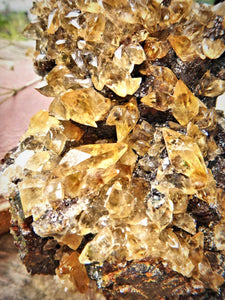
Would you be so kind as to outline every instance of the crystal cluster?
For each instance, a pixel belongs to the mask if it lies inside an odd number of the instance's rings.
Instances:
[[[197,219],[188,207],[194,199],[204,202],[208,208],[216,209],[221,220],[211,224],[215,235],[214,248],[222,253],[225,249],[225,218],[224,191],[214,178],[211,162],[224,156],[224,146],[214,139],[218,126],[224,130],[223,120],[207,102],[225,91],[224,55],[225,47],[225,3],[214,6],[201,5],[188,0],[155,1],[107,0],[86,1],[74,0],[60,1],[52,0],[35,2],[31,12],[38,17],[25,31],[27,36],[37,40],[34,62],[37,72],[43,76],[43,85],[38,90],[44,95],[54,97],[48,112],[42,110],[32,117],[28,130],[21,139],[19,147],[12,156],[13,163],[3,169],[1,179],[2,192],[10,199],[19,193],[22,206],[23,220],[32,217],[34,232],[41,237],[53,237],[61,247],[60,262],[56,273],[63,278],[68,278],[82,292],[87,291],[88,279],[84,264],[121,263],[146,259],[150,257],[161,259],[173,270],[186,277],[191,277],[202,283],[204,287],[217,290],[225,280],[211,265],[205,253],[206,243]],[[198,68],[196,78],[190,72],[191,68]],[[220,68],[212,69],[215,61]]]

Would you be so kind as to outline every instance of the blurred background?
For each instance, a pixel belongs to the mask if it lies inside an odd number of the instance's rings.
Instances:
[[[23,36],[23,30],[33,17],[29,11],[32,6],[32,0],[0,0],[0,121],[0,160],[4,157],[5,153],[17,145],[20,137],[28,127],[31,116],[41,109],[47,109],[51,100],[42,96],[34,88],[40,79],[33,71],[33,67],[32,58],[35,45],[34,41],[28,40]]]

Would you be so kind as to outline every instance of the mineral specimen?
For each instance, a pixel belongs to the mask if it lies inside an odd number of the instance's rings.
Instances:
[[[224,278],[225,256],[225,168],[225,126],[224,116],[214,109],[216,97],[225,91],[225,25],[225,2],[212,6],[194,3],[190,0],[152,1],[113,0],[86,0],[37,0],[31,11],[38,18],[25,29],[26,36],[36,39],[35,69],[43,78],[43,85],[38,89],[43,95],[55,97],[48,111],[41,111],[32,117],[28,130],[22,137],[18,148],[3,163],[1,178],[1,194],[10,199],[12,214],[12,230],[24,262],[31,273],[54,273],[84,294],[88,289],[89,280],[95,280],[108,299],[191,299],[224,299],[225,291]]]

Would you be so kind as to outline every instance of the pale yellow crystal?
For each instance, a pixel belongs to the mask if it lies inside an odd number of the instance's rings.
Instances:
[[[101,13],[97,14],[91,13],[93,14],[86,14],[85,16],[86,26],[84,27],[81,26],[79,29],[79,36],[83,38],[86,41],[93,42],[97,42],[102,40],[103,33],[105,28],[105,16],[102,14]]]
[[[195,266],[194,265],[189,257],[189,255],[190,251],[187,243],[176,235],[171,228],[168,228],[164,233],[164,234],[163,238],[165,243],[168,247],[168,250],[163,253],[162,256],[166,261],[170,262],[170,265],[173,270],[180,273],[184,276],[189,277],[191,277],[193,271]]]
[[[44,202],[43,195],[43,193],[45,185],[45,181],[43,180],[28,177],[28,178],[23,179],[23,181],[19,183],[19,189],[22,207],[23,207],[24,217],[28,217],[32,215],[32,210],[39,205]]]
[[[150,219],[153,223],[158,224],[158,226],[160,229],[161,230],[168,226],[172,221],[173,217],[173,204],[171,200],[167,199],[163,198],[165,199],[154,200],[156,199],[149,199],[149,201],[147,203],[147,208],[146,212]]]
[[[118,95],[121,97],[124,97],[128,95],[132,95],[136,92],[139,87],[142,80],[141,78],[132,78],[129,76],[127,76],[121,80],[114,80],[116,81],[107,80],[107,82],[106,86],[108,87]]]
[[[200,189],[206,186],[208,179],[207,170],[200,150],[198,146],[193,139],[189,137],[167,128],[163,128],[162,130],[168,153],[170,161],[175,168],[177,172],[181,173],[190,178],[193,185],[196,189]]]
[[[181,193],[188,194],[195,194],[196,192],[196,188],[193,184],[191,178],[177,172],[176,168],[170,164],[168,166],[167,163],[167,159],[169,158],[166,158],[166,162],[165,166],[161,165],[159,167],[157,173],[157,179],[159,183],[156,187],[158,191],[159,191],[164,194],[167,194],[169,190],[180,190]]]
[[[139,64],[143,63],[146,58],[145,53],[141,45],[139,44],[130,44],[124,49],[128,56],[131,63],[139,65]]]
[[[26,163],[24,168],[30,170],[34,172],[41,172],[43,170],[45,163],[49,161],[50,157],[50,155],[48,151],[39,151],[32,155]]]
[[[41,110],[32,117],[30,121],[29,127],[26,133],[22,136],[22,140],[23,140],[28,137],[34,135],[46,135],[47,133],[50,129],[51,128],[57,127],[59,125],[59,121],[55,118],[50,116],[48,112],[44,110]]]
[[[63,182],[63,184],[65,188],[65,194],[66,196],[74,198],[78,196],[80,192],[80,191],[84,176],[85,176],[85,171],[82,172],[78,171],[74,171],[73,173],[69,175],[64,177]]]
[[[47,182],[45,187],[43,191],[43,195],[44,199],[47,199],[47,201],[53,208],[57,208],[59,205],[63,200],[65,195],[64,191],[64,187],[62,182],[60,179],[56,178],[52,179],[49,179]]]
[[[106,169],[110,166],[114,165],[127,150],[127,145],[122,143],[110,143],[108,144],[102,144],[86,145],[75,148],[70,150],[62,159],[58,165],[53,172],[55,175],[60,177],[72,174],[76,171],[80,171],[89,169],[100,168]]]
[[[79,261],[83,264],[88,264],[93,262],[97,262],[102,263],[106,260],[113,250],[114,242],[113,236],[111,231],[110,228],[104,228],[97,234],[93,240],[86,245],[79,258]]]
[[[177,227],[182,229],[194,235],[196,232],[196,227],[195,220],[187,213],[183,213],[185,214],[178,214],[174,215],[173,220],[173,225],[177,226]]]
[[[130,215],[133,209],[134,203],[134,199],[133,197],[127,188],[122,186],[122,184],[118,181],[116,181],[112,187],[111,187],[107,193],[108,197],[107,198],[105,206],[112,218],[125,218]]]

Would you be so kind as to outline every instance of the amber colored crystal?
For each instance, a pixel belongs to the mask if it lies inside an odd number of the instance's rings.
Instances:
[[[191,137],[192,138],[194,138],[200,149],[204,157],[207,155],[207,151],[208,149],[206,141],[207,136],[199,129],[199,127],[191,122],[187,125],[187,135]]]
[[[54,10],[49,14],[48,18],[48,22],[47,33],[50,34],[54,34],[58,28],[59,26],[58,14],[58,10],[56,9]]]
[[[83,135],[84,133],[84,131],[77,126],[75,125],[70,121],[62,121],[63,129],[63,134],[65,135],[68,140],[74,141],[79,141]]]
[[[174,214],[178,214],[186,212],[187,207],[188,203],[188,199],[187,195],[186,195],[182,193],[178,190],[174,189],[175,190],[170,189],[172,190],[169,190],[169,194],[168,195],[169,199],[173,202],[173,212]]]
[[[150,146],[150,141],[152,140],[154,132],[154,129],[148,122],[144,121],[140,124],[137,124],[134,128],[131,134],[128,136],[126,141],[130,147],[136,151],[136,153],[142,156],[149,150]]]
[[[106,202],[106,208],[113,219],[114,218],[124,218],[130,215],[130,214],[133,210],[134,203],[134,199],[130,192],[125,189],[118,180],[114,184],[107,193],[108,196]]]
[[[149,92],[146,96],[141,99],[141,102],[149,106],[161,111],[165,111],[169,109],[172,102],[173,102],[173,98],[174,88],[177,81],[177,79],[173,72],[168,68],[166,67],[148,65],[142,72],[143,74],[152,76],[154,77],[153,86],[150,86],[149,91]]]
[[[88,288],[89,280],[86,270],[85,266],[79,262],[79,253],[75,251],[71,253],[64,253],[62,259],[60,260],[60,264],[57,270],[56,271],[57,275],[61,278],[64,279],[68,276],[70,280],[80,293],[84,293],[86,292]]]
[[[201,95],[211,97],[217,96],[221,94],[225,91],[225,80],[223,80],[217,77],[212,75],[209,71],[207,71],[200,80],[199,89],[198,93]]]
[[[220,275],[218,273],[214,272],[213,271],[208,260],[204,255],[202,261],[198,264],[198,268],[199,274],[198,278],[201,280],[202,280],[207,283],[208,287],[216,291],[217,291],[218,287],[224,282],[224,278]]]
[[[184,36],[180,36],[170,35],[168,38],[169,42],[179,58],[183,61],[189,61],[193,59],[194,58],[198,57],[198,55],[191,41],[188,37]]]
[[[201,232],[199,232],[194,235],[190,237],[190,236],[187,237],[187,241],[190,247],[190,251],[189,256],[192,261],[195,265],[202,261],[203,257],[204,243],[204,234]]]
[[[181,239],[171,228],[168,228],[161,236],[161,238],[167,247],[167,251],[166,251],[161,255],[164,257],[169,260],[172,264],[172,269],[180,273],[185,276],[190,277],[193,271],[195,266],[194,265],[189,257],[190,251],[189,245],[187,244],[185,240]]]
[[[178,81],[175,86],[173,95],[174,99],[171,105],[173,115],[182,126],[187,125],[190,120],[198,114],[199,108],[199,101],[197,97],[193,94],[181,80],[178,80]]]
[[[165,56],[168,52],[170,47],[169,48],[169,44],[167,40],[163,41],[156,38],[150,37],[146,40],[145,44],[144,49],[148,59],[152,60],[159,59]]]
[[[62,95],[61,100],[65,107],[71,119],[81,124],[97,127],[96,121],[102,120],[105,116],[109,110],[111,105],[110,100],[104,97],[92,89],[85,89],[79,90],[79,89],[74,91],[70,91]]]

